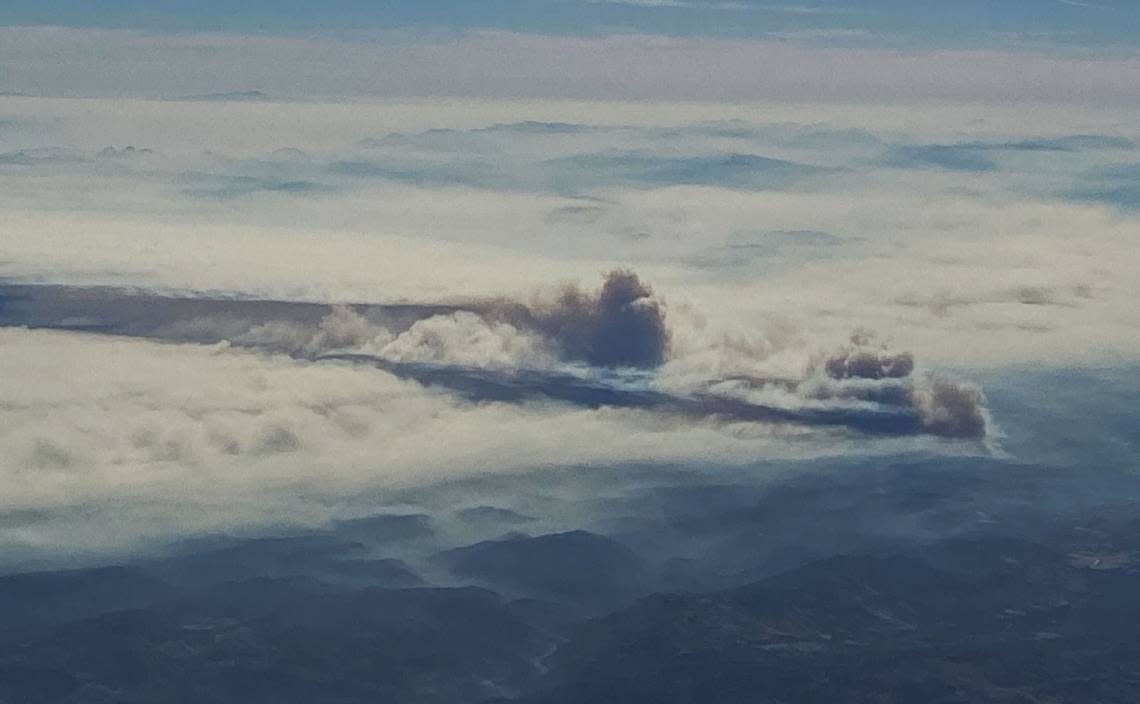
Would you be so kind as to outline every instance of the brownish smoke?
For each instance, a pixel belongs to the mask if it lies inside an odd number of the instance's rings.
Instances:
[[[616,270],[607,274],[601,290],[596,293],[586,292],[575,286],[567,286],[552,305],[531,307],[529,314],[533,327],[557,342],[565,358],[584,361],[595,366],[617,367],[622,366],[649,368],[659,366],[668,356],[670,337],[662,304],[654,295],[652,289],[632,271]]]

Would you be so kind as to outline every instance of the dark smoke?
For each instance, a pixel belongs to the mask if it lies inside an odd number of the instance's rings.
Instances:
[[[120,288],[0,283],[0,327],[12,326],[81,331],[182,342],[209,344],[226,341],[238,346],[290,354],[299,357],[311,356],[311,352],[304,343],[321,332],[330,332],[329,324],[346,311],[351,311],[369,323],[395,333],[403,332],[418,320],[465,310],[462,306],[442,304],[371,304],[333,305],[308,302],[164,294]]]
[[[824,370],[829,377],[836,380],[853,379],[899,379],[909,377],[915,367],[913,355],[906,352],[893,354],[883,350],[872,350],[853,348],[848,348],[824,361]]]
[[[370,355],[335,353],[320,356],[320,360],[372,365],[400,377],[448,390],[470,401],[515,403],[534,400],[552,400],[588,408],[630,408],[675,415],[702,421],[774,423],[816,427],[840,427],[868,435],[897,436],[912,435],[924,431],[924,420],[919,411],[911,407],[891,408],[786,408],[710,394],[677,395],[650,389],[628,389],[557,372],[537,370],[507,371],[456,366],[393,362]]]
[[[0,285],[0,325],[73,329],[188,342],[212,343],[224,340],[242,346],[307,357],[324,350],[314,349],[311,338],[338,307],[304,302],[183,297],[112,288],[90,288],[44,285]],[[530,305],[510,300],[398,305],[354,304],[339,307],[395,334],[405,331],[418,320],[464,311],[540,333],[551,340],[566,361],[582,361],[594,366],[654,368],[667,359],[670,337],[663,306],[651,289],[632,271],[617,270],[607,274],[600,292],[585,291],[576,286],[566,286],[553,303]]]
[[[951,438],[971,438],[984,437],[987,429],[987,422],[985,414],[985,397],[979,389],[945,381],[934,381],[929,388],[922,391],[915,390],[915,406],[921,411],[926,431],[934,435]]]
[[[556,341],[567,359],[584,361],[594,366],[651,368],[663,364],[668,354],[670,336],[663,307],[649,286],[643,283],[633,271],[615,270],[607,275],[599,293],[593,294],[572,286],[566,287],[553,305],[533,308],[529,311],[536,329]]]

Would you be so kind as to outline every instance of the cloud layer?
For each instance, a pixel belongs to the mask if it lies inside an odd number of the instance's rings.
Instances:
[[[684,348],[695,335],[706,350],[722,339],[790,322],[818,349],[848,336],[856,323],[872,328],[932,366],[1073,362],[1115,363],[1136,347],[1134,215],[1127,203],[1128,171],[1139,137],[1125,112],[1052,107],[1031,111],[980,106],[723,106],[488,102],[360,104],[191,103],[52,101],[0,98],[6,125],[0,179],[5,196],[0,274],[24,280],[132,286],[285,300],[423,302],[502,297],[519,302],[549,282],[594,280],[599,272],[634,265],[680,317],[697,310],[705,326],[688,325],[672,346]],[[904,150],[950,152],[986,161],[984,171],[964,171],[925,161],[893,159]],[[807,179],[774,180],[765,160],[815,169]],[[560,296],[556,284],[540,298],[548,303]],[[638,165],[614,178],[614,164]]]
[[[6,518],[0,537],[11,560],[50,555],[132,551],[165,540],[217,530],[320,523],[358,506],[375,508],[386,492],[493,473],[533,471],[537,468],[693,461],[735,464],[770,458],[842,453],[854,441],[845,433],[798,423],[809,414],[744,420],[675,412],[654,405],[558,403],[535,395],[503,401],[477,399],[378,370],[371,365],[305,361],[216,346],[177,345],[78,333],[0,329],[4,405],[0,412],[0,480],[6,486],[0,512]],[[862,452],[920,447],[929,441],[900,438],[863,446]]]
[[[0,98],[0,255],[2,340],[0,536],[12,556],[94,551],[216,530],[250,530],[368,513],[406,488],[543,468],[681,464],[711,468],[802,456],[990,453],[1019,413],[993,410],[994,392],[1023,366],[1127,365],[1138,350],[1136,212],[1123,199],[1140,136],[1128,110],[967,105],[741,105],[456,101],[325,104],[236,100],[120,101]],[[1015,452],[1063,451],[1012,434]]]

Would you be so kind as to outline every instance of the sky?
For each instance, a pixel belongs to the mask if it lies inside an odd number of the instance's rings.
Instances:
[[[484,30],[563,36],[590,36],[633,33],[692,37],[804,39],[832,42],[935,48],[1002,45],[1010,41],[1053,45],[1058,48],[1090,50],[1135,47],[1140,38],[1140,21],[1126,0],[968,0],[961,2],[882,0],[824,0],[784,3],[761,0],[497,0],[473,3],[460,0],[394,1],[333,0],[323,3],[257,1],[239,4],[215,0],[208,2],[121,0],[97,3],[70,1],[47,3],[13,0],[0,9],[0,24],[127,29],[155,32],[217,32],[285,36],[451,33]]]
[[[681,464],[726,467],[824,457],[967,456],[1120,468],[1131,447],[1117,423],[1129,404],[1095,383],[1074,382],[1055,400],[1041,381],[1075,371],[1126,379],[1139,362],[1140,127],[1134,118],[1140,74],[1136,10],[1121,2],[820,2],[802,6],[736,2],[242,3],[21,3],[0,6],[0,399],[0,547],[28,559],[137,551],[184,536],[349,518],[365,498],[393,489],[548,468]],[[1031,405],[1048,428],[1036,431],[1017,406]],[[1084,423],[1066,423],[1067,408],[1080,408]]]
[[[16,0],[0,7],[0,92],[47,96],[168,98],[254,92],[287,99],[325,99],[446,96],[634,100],[854,102],[917,101],[1136,103],[1140,20],[1129,3],[1058,0],[976,0],[956,3],[867,0],[797,4],[645,0],[520,0],[469,2],[195,3],[171,2],[33,3]]]

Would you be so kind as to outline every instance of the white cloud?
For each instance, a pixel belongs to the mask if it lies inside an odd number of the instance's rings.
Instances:
[[[486,321],[474,313],[460,312],[455,314],[434,316],[416,322],[406,331],[382,346],[372,345],[376,355],[394,362],[409,362],[454,365],[494,369],[549,368],[557,364],[557,352],[551,348],[547,341],[533,334],[526,333],[507,323]]]

